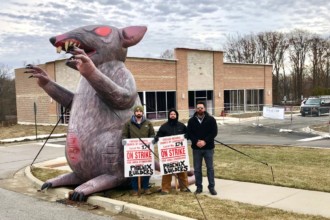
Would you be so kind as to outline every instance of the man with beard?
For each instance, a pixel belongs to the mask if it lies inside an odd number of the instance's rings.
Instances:
[[[159,137],[171,136],[173,135],[186,134],[187,130],[186,126],[182,123],[178,121],[179,117],[179,116],[178,112],[174,109],[170,109],[168,113],[168,121],[162,125],[161,126],[154,140],[157,142]],[[170,192],[171,188],[172,174],[167,174],[169,175],[163,175],[162,178],[162,187],[161,194],[164,195],[168,194]],[[183,192],[187,192],[189,191],[187,187],[188,185],[188,181],[187,172],[183,172],[181,173],[177,173],[178,178],[179,182],[180,191]]]
[[[134,114],[129,121],[126,122],[123,129],[122,134],[122,139],[135,138],[144,138],[153,137],[155,136],[155,132],[152,123],[143,116],[143,114],[144,110],[142,106],[135,106],[134,109]],[[143,191],[142,189],[142,193],[146,193],[145,194],[150,196],[151,192],[149,188],[149,182],[150,176],[141,176],[141,180]],[[133,190],[132,193],[133,196],[138,196],[138,177],[132,177],[131,180],[131,185]],[[123,145],[125,145],[124,142]]]
[[[218,195],[214,188],[215,187],[214,172],[213,162],[214,150],[214,140],[218,132],[216,120],[206,112],[205,105],[203,102],[197,102],[196,111],[193,116],[189,119],[187,129],[187,135],[191,142],[191,146],[193,150],[193,158],[194,172],[196,181],[195,184],[197,188],[194,194],[199,194],[203,192],[202,177],[202,165],[203,157],[206,165],[208,181],[209,183],[208,188],[211,195]]]

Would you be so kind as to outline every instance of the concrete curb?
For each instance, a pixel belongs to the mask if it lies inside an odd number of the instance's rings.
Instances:
[[[159,210],[137,205],[108,198],[97,196],[91,196],[87,198],[87,203],[100,206],[111,212],[115,213],[119,213],[132,214],[142,219],[151,220],[195,220],[195,219],[175,214]],[[35,187],[40,188],[44,182],[43,182],[32,175],[30,166],[27,166],[24,171],[25,176],[33,183]],[[52,193],[62,198],[68,198],[68,193],[73,190],[66,188],[62,187],[58,188],[47,189],[47,192]]]

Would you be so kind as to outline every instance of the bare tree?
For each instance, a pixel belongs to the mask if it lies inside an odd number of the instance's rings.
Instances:
[[[225,60],[228,62],[236,63],[240,63],[244,62],[243,59],[243,49],[241,48],[241,44],[240,42],[242,38],[238,33],[236,37],[236,38],[230,35],[227,36],[227,38],[226,42],[224,46],[224,50],[226,51],[225,56]]]
[[[281,76],[280,69],[284,70],[284,58],[286,52],[289,46],[288,40],[285,34],[278,32],[265,32],[257,34],[257,39],[259,47],[259,52],[261,59],[263,63],[268,63],[273,64],[273,103],[279,104],[282,98],[286,93],[286,83],[284,82],[280,83],[280,80],[284,80],[286,79],[285,75],[285,71],[282,72],[283,76]]]
[[[330,89],[330,41],[328,38],[325,42],[324,49],[324,54],[323,56],[325,64],[325,74],[324,87],[328,89]]]
[[[309,56],[311,60],[311,65],[312,87],[314,88],[318,86],[322,86],[322,78],[323,64],[325,64],[323,61],[323,56],[325,44],[325,40],[320,37],[321,36],[315,35],[311,37],[310,44],[310,51]]]
[[[163,52],[160,56],[160,58],[165,59],[173,59],[174,57],[174,51],[172,50],[167,49],[167,50]]]
[[[324,39],[317,35],[314,35],[311,40],[310,49],[310,57],[312,65],[311,66],[310,70],[311,74],[312,93],[313,95],[317,95],[328,94],[327,90],[329,87],[329,70],[330,48],[330,44],[329,39]]]
[[[268,40],[266,34],[267,33],[259,33],[258,35],[257,33],[256,40],[258,45],[257,56],[257,63],[267,63],[268,59]]]
[[[227,38],[226,44],[224,46],[224,50],[226,51],[225,55],[225,59],[229,62],[236,63],[258,63],[258,53],[257,55],[258,46],[256,40],[256,36],[253,34],[246,35],[241,37],[238,33],[236,37],[234,37],[229,35]]]
[[[256,63],[257,61],[257,47],[256,38],[254,34],[250,34],[241,39],[240,44],[241,44],[243,57],[245,63]]]
[[[292,65],[293,87],[293,92],[294,90],[293,97],[291,97],[295,100],[299,100],[301,96],[302,94],[303,96],[303,81],[306,68],[305,65],[307,53],[308,53],[311,41],[311,35],[308,31],[296,29],[289,34],[290,35],[289,40],[290,44],[289,49],[289,58]]]

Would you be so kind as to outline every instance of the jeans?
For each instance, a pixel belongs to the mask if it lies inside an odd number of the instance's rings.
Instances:
[[[198,189],[203,189],[202,180],[202,165],[203,157],[205,162],[207,170],[207,176],[209,184],[208,187],[209,189],[214,187],[215,186],[214,173],[213,161],[214,149],[198,150],[194,150],[193,148],[193,161],[195,178],[196,180],[195,184]]]
[[[141,179],[141,188],[145,190],[149,188],[149,182],[150,176],[142,176],[140,177]],[[132,188],[134,191],[138,191],[138,177],[132,177],[131,180],[131,184]]]

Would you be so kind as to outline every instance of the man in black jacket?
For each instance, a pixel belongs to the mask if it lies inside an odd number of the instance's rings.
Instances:
[[[168,121],[162,125],[161,126],[155,137],[155,142],[157,142],[159,137],[171,136],[173,135],[186,134],[187,130],[187,127],[182,123],[178,121],[179,117],[179,116],[178,112],[174,109],[170,109],[168,113]],[[162,178],[162,189],[161,193],[164,195],[168,194],[170,192],[171,188],[172,174],[168,174],[170,175],[163,175]],[[188,183],[187,172],[183,172],[177,174],[179,181],[180,191],[186,192],[189,190],[187,189]]]
[[[213,195],[218,195],[214,188],[215,185],[214,176],[213,158],[214,154],[214,140],[218,133],[216,120],[206,112],[205,105],[202,101],[197,103],[196,111],[193,116],[189,119],[187,129],[187,136],[192,142],[191,146],[193,150],[193,157],[194,171],[196,182],[195,184],[197,188],[195,193],[198,194],[203,192],[202,177],[202,162],[204,157],[207,170],[207,175],[209,184],[208,186],[209,192]]]

